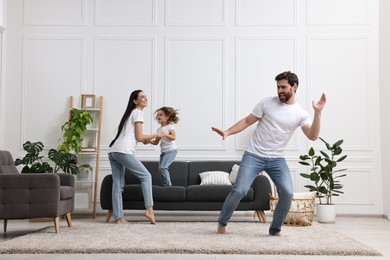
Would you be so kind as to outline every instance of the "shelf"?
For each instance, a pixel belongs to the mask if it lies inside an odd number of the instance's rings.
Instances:
[[[82,151],[77,154],[83,162],[90,164],[92,167],[92,162],[94,162],[93,171],[93,175],[88,178],[90,179],[82,180],[75,180],[76,183],[82,191],[88,191],[88,195],[93,191],[92,206],[92,217],[95,218],[96,216],[96,210],[97,194],[99,179],[99,162],[100,156],[101,120],[101,116],[103,105],[103,98],[101,95],[97,100],[96,104],[92,104],[97,107],[87,108],[75,108],[73,102],[73,96],[70,96],[69,107],[69,117],[71,114],[72,109],[76,109],[80,111],[86,111],[91,113],[94,122],[89,125],[87,129],[84,133],[84,140],[82,145],[85,149],[91,147],[96,149],[89,151]],[[86,192],[78,192],[81,203],[85,203],[82,205],[89,206],[89,198],[86,194]]]

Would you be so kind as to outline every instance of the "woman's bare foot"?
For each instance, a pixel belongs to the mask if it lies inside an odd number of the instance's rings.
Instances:
[[[116,224],[128,224],[128,222],[123,218],[119,218],[121,219],[117,219],[116,222],[115,220]]]
[[[219,224],[218,223],[217,232],[219,234],[226,234],[226,227]]]
[[[148,208],[147,208],[145,213],[144,216],[149,219],[149,220],[151,224],[155,224],[156,223],[155,221],[153,209],[152,207]]]

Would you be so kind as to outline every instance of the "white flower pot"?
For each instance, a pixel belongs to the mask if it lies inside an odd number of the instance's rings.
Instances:
[[[336,208],[334,204],[318,204],[316,205],[317,217],[317,221],[320,223],[335,223],[336,213]]]
[[[87,170],[83,169],[85,170],[80,170],[79,174],[78,172],[77,175],[77,180],[80,181],[88,181],[89,179],[89,170],[85,169]]]

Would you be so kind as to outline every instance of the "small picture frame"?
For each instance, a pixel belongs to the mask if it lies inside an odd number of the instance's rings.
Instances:
[[[87,94],[82,94],[82,99],[81,106],[83,109],[88,108],[94,108],[95,106],[95,95]]]

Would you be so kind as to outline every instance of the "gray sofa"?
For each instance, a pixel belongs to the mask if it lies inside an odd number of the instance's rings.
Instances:
[[[231,185],[200,185],[201,181],[199,173],[210,171],[222,171],[230,173],[234,164],[239,164],[239,161],[217,161],[174,161],[169,169],[173,187],[162,187],[160,183],[160,178],[158,168],[158,161],[144,161],[143,163],[152,175],[154,206],[154,210],[200,211],[220,211],[224,201],[233,186]],[[269,197],[272,192],[270,183],[267,177],[263,175],[258,175],[247,194],[241,201],[236,209],[241,211],[254,210],[261,221],[266,222],[264,211],[270,209],[269,201]],[[126,169],[125,178],[125,185],[123,193],[123,208],[126,210],[145,210],[143,197],[139,180]],[[106,218],[106,223],[110,220],[112,212],[112,175],[106,175],[102,182],[100,194],[100,202],[103,210],[109,210],[108,214]]]
[[[6,151],[0,151],[0,219],[4,219],[4,232],[6,232],[8,220],[17,219],[46,218],[52,218],[54,223],[56,233],[59,233],[59,220],[60,216],[65,216],[68,226],[72,226],[70,213],[74,210],[74,195],[75,191],[74,186],[75,184],[74,175],[70,174],[51,174],[53,173],[40,174],[36,173],[32,174],[19,173],[15,165],[10,152]]]

